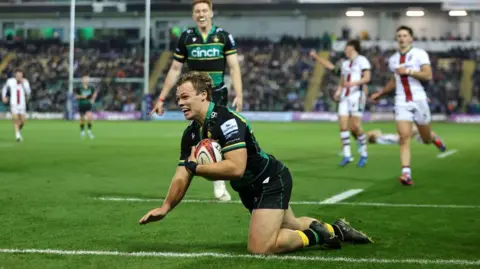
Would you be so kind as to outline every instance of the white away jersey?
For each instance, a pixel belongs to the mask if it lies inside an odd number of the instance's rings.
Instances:
[[[403,103],[411,101],[427,100],[427,96],[425,90],[424,82],[420,81],[413,77],[405,75],[403,76],[396,74],[396,69],[403,66],[414,71],[421,71],[421,67],[424,65],[430,65],[429,57],[426,51],[422,49],[412,47],[405,55],[397,52],[389,58],[389,69],[395,74],[396,86],[396,103]]]
[[[341,74],[344,78],[344,82],[353,82],[358,81],[362,79],[363,71],[371,69],[371,65],[367,59],[367,58],[362,55],[359,55],[352,60],[347,60],[342,63]],[[342,97],[346,97],[353,93],[357,91],[361,91],[361,86],[355,86],[349,88],[345,87],[342,91]]]
[[[28,80],[24,78],[22,83],[18,83],[16,79],[14,78],[9,78],[5,84],[2,90],[2,97],[6,97],[7,96],[7,92],[9,91],[9,95],[10,105],[13,106],[24,106],[26,103],[26,96],[24,95],[28,95],[31,93],[31,89]]]

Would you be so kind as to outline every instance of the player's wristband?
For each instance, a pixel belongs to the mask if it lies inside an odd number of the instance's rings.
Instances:
[[[195,162],[187,160],[189,159],[187,158],[184,163],[184,165],[187,170],[187,172],[191,173],[192,175],[196,175],[196,171],[198,164]]]

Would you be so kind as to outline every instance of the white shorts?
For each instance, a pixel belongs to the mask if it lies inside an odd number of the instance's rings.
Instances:
[[[26,114],[26,106],[24,105],[11,105],[11,113],[14,114],[18,114],[22,115]]]
[[[420,100],[416,101],[412,101],[395,105],[395,117],[396,121],[407,121],[414,122],[419,125],[428,125],[431,121],[431,116],[429,106],[427,100]]]
[[[365,103],[365,98],[361,98],[363,97],[363,93],[361,91],[357,91],[347,97],[343,97],[339,103],[338,110],[338,115],[341,116],[349,116],[362,117],[363,115]]]

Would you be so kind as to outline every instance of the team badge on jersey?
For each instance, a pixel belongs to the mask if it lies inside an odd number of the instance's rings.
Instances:
[[[213,40],[215,43],[219,42],[219,39],[216,35],[213,39]]]

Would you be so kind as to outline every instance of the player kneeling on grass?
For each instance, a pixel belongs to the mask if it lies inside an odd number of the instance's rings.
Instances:
[[[192,120],[182,136],[180,162],[173,177],[167,196],[162,206],[150,211],[140,219],[139,223],[144,224],[161,220],[180,203],[190,185],[192,178],[196,175],[212,180],[229,180],[233,189],[238,192],[243,204],[251,213],[248,247],[249,252],[257,254],[269,254],[289,252],[308,246],[320,245],[331,248],[341,248],[340,241],[359,243],[368,243],[373,242],[366,235],[354,229],[346,222],[342,220],[335,221],[332,225],[307,217],[296,218],[289,204],[292,188],[292,178],[288,168],[278,160],[264,152],[260,147],[247,120],[237,113],[223,106],[216,105],[211,101],[212,79],[205,73],[191,72],[182,76],[179,81],[176,94],[177,102],[187,120]],[[222,148],[224,160],[215,163],[202,165],[197,163],[195,157],[195,145],[204,138],[210,138],[218,142]]]
[[[97,91],[93,87],[89,86],[89,77],[86,73],[82,77],[82,85],[76,89],[76,98],[78,102],[78,108],[80,116],[80,120],[81,138],[83,139],[85,136],[85,130],[84,132],[85,125],[85,121],[87,121],[87,129],[88,127],[87,133],[90,139],[95,139],[92,130],[92,122],[93,118],[92,113],[92,107],[94,103],[97,96]]]

